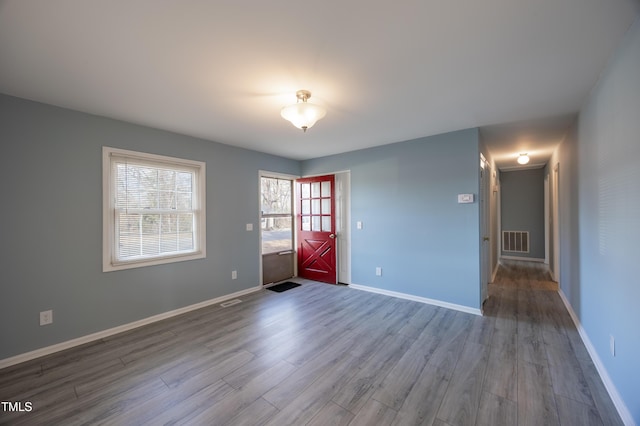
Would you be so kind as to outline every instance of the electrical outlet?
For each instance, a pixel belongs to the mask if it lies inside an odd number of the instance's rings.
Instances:
[[[44,311],[40,312],[40,326],[42,326],[50,324],[53,322],[53,315],[52,310],[46,310],[48,311]]]
[[[363,229],[363,222],[361,221],[357,221],[356,224],[356,228],[359,230]]]
[[[376,268],[375,272],[376,276],[381,276],[382,274],[382,268],[380,267],[376,267]]]
[[[237,271],[235,270],[234,271],[233,270],[231,274],[232,280],[238,279],[237,278]]]
[[[252,231],[253,229],[253,225],[252,223],[248,223],[247,225],[246,223],[246,231]]]
[[[613,335],[610,335],[610,349],[611,355],[615,357],[615,340]]]

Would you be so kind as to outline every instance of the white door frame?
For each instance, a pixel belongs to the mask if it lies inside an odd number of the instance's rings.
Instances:
[[[497,168],[493,170],[490,189],[492,200],[490,208],[491,222],[491,233],[490,237],[493,238],[494,243],[492,244],[491,265],[492,270],[491,275],[491,282],[494,282],[498,269],[500,258],[501,247],[500,228],[500,202],[499,179],[499,172]]]
[[[559,220],[559,163],[556,163],[553,169],[552,190],[552,227],[551,225],[553,236],[553,266],[551,269],[552,277],[556,282],[560,282],[560,251]]]
[[[488,297],[488,285],[491,278],[491,271],[490,240],[491,236],[490,215],[490,197],[491,167],[482,154],[480,154],[480,203],[480,291],[480,307],[482,311],[483,304]]]
[[[336,194],[335,192],[336,211],[337,255],[338,283],[351,284],[351,226],[350,179],[350,171],[334,173],[335,178]]]
[[[550,258],[550,181],[550,177],[547,173],[544,178],[544,218],[545,240],[545,258],[544,263],[549,266]]]

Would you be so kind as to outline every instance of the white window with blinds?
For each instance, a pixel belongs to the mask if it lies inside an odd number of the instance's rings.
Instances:
[[[206,257],[205,163],[201,162],[118,149],[103,146],[103,272],[202,258]]]

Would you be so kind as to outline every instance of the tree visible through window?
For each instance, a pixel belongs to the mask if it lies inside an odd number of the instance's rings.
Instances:
[[[265,254],[292,250],[292,189],[292,184],[291,180],[267,177],[261,177],[261,203],[262,253]]]
[[[105,166],[108,170],[105,186],[109,194],[105,208],[106,222],[105,226],[106,238],[110,243],[105,258],[104,270],[109,270],[204,257],[204,163],[105,148]]]

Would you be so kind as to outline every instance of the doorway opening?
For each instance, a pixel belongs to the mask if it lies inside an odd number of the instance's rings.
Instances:
[[[266,285],[279,282],[295,276],[294,212],[293,207],[293,177],[275,176],[261,173],[260,180],[260,223],[262,270],[262,284]]]
[[[332,175],[300,177],[264,171],[260,171],[260,268],[262,285],[268,286],[297,276],[314,280],[349,285],[351,281],[351,265],[350,196],[350,171],[336,172]],[[309,241],[309,236],[332,241],[322,249],[319,241]],[[327,266],[323,262],[328,263],[333,271],[325,272]],[[311,276],[300,271],[305,268],[311,272]],[[307,243],[301,244],[302,238],[307,235]],[[317,259],[309,263],[309,257]]]

